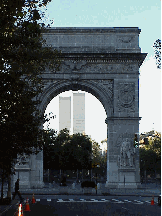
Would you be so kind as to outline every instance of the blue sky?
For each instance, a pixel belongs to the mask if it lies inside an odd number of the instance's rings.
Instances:
[[[114,1],[104,0],[57,0],[48,4],[46,13],[46,17],[50,20],[54,20],[52,27],[138,27],[142,30],[139,36],[139,45],[142,53],[148,53],[147,57],[140,69],[140,79],[139,81],[140,85],[139,89],[140,93],[139,104],[139,114],[142,119],[140,122],[140,126],[139,133],[154,129],[161,132],[161,87],[160,89],[161,81],[161,70],[156,68],[156,63],[154,56],[153,44],[156,39],[161,39],[161,0],[135,0],[137,1],[125,0],[122,1],[118,0]],[[104,122],[106,115],[102,106],[98,100],[89,94],[87,92],[86,97],[86,102],[91,101],[92,104],[100,110],[101,115],[94,118],[94,112],[92,115],[91,109],[86,108],[86,125],[87,131],[85,132],[98,142],[106,138],[106,125]],[[47,108],[47,112],[52,111],[57,116],[53,123],[51,123],[51,127],[58,129],[58,100],[54,99]],[[97,125],[101,125],[102,131],[98,133]],[[62,94],[62,96],[67,96],[71,94]],[[93,129],[92,125],[96,125]]]

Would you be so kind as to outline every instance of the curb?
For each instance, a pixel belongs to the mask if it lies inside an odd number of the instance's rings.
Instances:
[[[34,193],[34,195],[75,195],[88,196],[86,195],[91,196],[133,196],[140,197],[138,196],[147,197],[151,197],[153,196],[156,197],[160,196],[156,194],[145,194],[147,195],[141,194],[114,194],[108,193],[108,194],[106,193],[98,194],[86,193],[88,194],[84,193],[86,194],[82,193],[83,194],[79,193],[68,193],[64,192],[66,193]],[[33,193],[20,193],[23,195],[33,195]]]

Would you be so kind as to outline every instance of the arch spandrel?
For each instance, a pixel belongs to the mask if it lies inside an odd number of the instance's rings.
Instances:
[[[113,115],[113,81],[111,80],[107,80],[107,84],[105,81],[103,82],[95,80],[91,81],[90,80],[86,81],[79,81],[79,82],[75,80],[74,81],[70,80],[72,81],[55,81],[54,83],[50,84],[47,85],[45,89],[41,95],[39,99],[41,102],[39,109],[43,115],[47,106],[54,97],[61,93],[69,90],[73,90],[75,91],[80,90],[85,91],[92,94],[94,96],[100,101],[104,108],[106,113],[107,117],[112,117]]]

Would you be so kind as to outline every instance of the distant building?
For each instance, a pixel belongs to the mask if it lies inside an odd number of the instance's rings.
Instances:
[[[73,118],[71,121],[71,97],[59,97],[59,131],[65,128],[67,128],[70,132],[74,134],[77,133],[81,133],[85,134],[85,93],[73,93],[73,109],[72,118]],[[73,120],[73,129],[72,126],[72,120]]]
[[[102,141],[101,142],[100,146],[102,150],[102,155],[105,155],[107,152],[107,139],[106,139]]]
[[[152,131],[143,133],[140,134],[139,143],[139,148],[144,148],[146,144],[147,146],[149,142],[149,140],[154,140],[156,138],[161,138],[161,133],[153,130]]]
[[[63,97],[59,96],[59,131],[65,128],[67,128],[70,132],[71,130],[71,97]]]
[[[78,133],[83,133],[84,135],[85,131],[85,93],[73,93],[73,134]]]

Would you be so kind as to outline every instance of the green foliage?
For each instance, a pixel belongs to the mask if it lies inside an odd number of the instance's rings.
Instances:
[[[10,174],[12,170],[13,161],[17,154],[27,153],[26,154],[36,153],[43,148],[42,132],[40,127],[44,121],[37,108],[40,102],[37,98],[42,91],[43,85],[41,78],[42,74],[47,67],[51,70],[55,71],[58,70],[60,64],[59,57],[60,53],[44,46],[46,42],[41,38],[41,33],[44,29],[44,25],[42,21],[44,14],[40,8],[50,2],[46,0],[39,1],[23,1],[19,0],[15,1],[8,1],[2,0],[0,3],[0,42],[1,46],[0,55],[0,90],[1,94],[0,107],[1,116],[0,121],[0,132],[1,136],[0,145],[4,147],[0,149],[0,168]]]
[[[161,69],[161,40],[159,39],[154,42],[154,47],[153,45],[154,49],[155,55],[157,67],[159,69]]]
[[[99,144],[95,141],[93,139],[92,144],[92,164],[100,164],[101,157],[99,156],[101,156],[100,149],[101,151]]]
[[[147,173],[149,173],[153,175],[155,174],[155,172],[160,174],[161,172],[161,134],[158,139],[156,136],[155,138],[151,139],[148,140],[148,145],[145,145],[145,147],[139,149],[140,161],[140,168],[142,174],[146,169]]]
[[[44,169],[57,169],[72,170],[88,168],[91,166],[91,160],[92,144],[89,137],[85,135],[78,133],[71,136],[70,137],[69,132],[66,128],[60,131],[60,132],[56,137],[55,135],[57,134],[51,131],[45,133],[49,137],[44,139],[45,140],[44,155]],[[51,136],[51,133],[53,133],[53,136]]]

